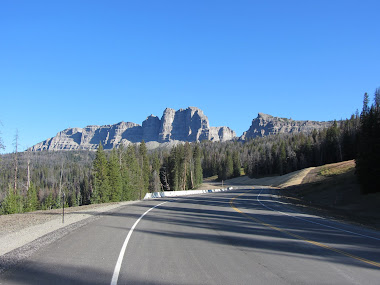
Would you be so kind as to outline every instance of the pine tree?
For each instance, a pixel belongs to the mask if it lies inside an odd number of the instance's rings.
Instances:
[[[143,139],[139,146],[139,155],[140,165],[141,175],[140,179],[141,179],[140,185],[141,183],[140,195],[139,200],[143,199],[145,195],[148,191],[149,185],[150,169],[149,165],[149,161],[147,153],[147,148],[145,143]]]
[[[39,206],[39,204],[36,187],[35,187],[33,183],[31,183],[29,188],[27,194],[26,200],[24,206],[25,207],[24,211],[27,212],[34,211],[38,210]]]
[[[181,185],[182,190],[186,190],[190,188],[193,188],[192,173],[192,151],[189,142],[186,142],[183,149],[183,156],[182,161],[183,159],[182,176],[182,182],[181,180],[182,187]]]
[[[234,167],[232,156],[230,152],[228,151],[227,150],[226,165],[226,176],[228,180],[229,178],[233,177],[233,172],[234,168],[233,165]]]
[[[232,155],[233,165],[233,172],[232,176],[235,177],[239,177],[241,174],[241,164],[239,155],[238,151],[234,151]]]
[[[375,107],[378,109],[380,108],[380,88],[376,88],[374,98]]]
[[[201,185],[203,181],[203,176],[202,165],[201,156],[202,154],[199,145],[196,145],[194,149],[194,186],[195,188]]]
[[[90,204],[91,191],[90,186],[90,176],[92,176],[86,173],[88,172],[84,171],[83,172],[83,178],[80,184],[80,189],[81,205],[86,205]]]
[[[364,95],[363,104],[362,115],[366,115],[369,111],[369,96],[366,92]]]
[[[152,163],[152,169],[150,178],[149,191],[152,192],[157,192],[161,191],[160,172],[161,165],[160,164],[160,160],[156,151],[151,157]]]
[[[178,151],[179,153],[178,146],[174,146],[170,152],[170,154],[168,160],[168,166],[167,168],[169,179],[170,188],[174,191],[180,190],[179,189],[179,161],[178,157],[179,157]]]
[[[122,197],[122,184],[121,173],[120,168],[119,157],[116,151],[116,149],[113,149],[110,156],[108,164],[109,190],[110,188],[109,195],[109,199],[112,203],[113,202],[121,201]]]
[[[326,136],[326,140],[327,162],[330,163],[335,162],[342,161],[342,153],[340,139],[340,131],[339,129],[336,121],[334,121],[333,125],[327,129]]]
[[[135,200],[139,199],[140,188],[139,187],[141,179],[141,172],[139,164],[136,155],[136,150],[134,145],[130,144],[127,149],[123,156],[122,161],[123,159],[122,166],[122,196],[123,200]]]
[[[364,105],[361,117],[361,124],[360,126],[358,154],[356,160],[356,170],[361,186],[361,190],[363,194],[371,193],[380,191],[380,178],[379,180],[380,167],[379,163],[380,159],[380,111],[375,102],[368,110]],[[365,96],[364,101],[365,101],[367,96]]]
[[[94,191],[91,198],[91,203],[104,203],[109,201],[109,190],[108,167],[108,163],[103,147],[101,143],[99,144],[93,164],[94,180]]]
[[[14,189],[9,188],[8,194],[4,200],[2,201],[1,208],[1,214],[10,214],[19,213],[23,212],[23,200],[21,196],[22,195],[19,195],[18,191],[14,192]]]

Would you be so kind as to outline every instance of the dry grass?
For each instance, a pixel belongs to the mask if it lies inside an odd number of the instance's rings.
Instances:
[[[254,178],[250,178],[247,176],[243,176],[231,179],[225,181],[225,184],[233,186],[235,185],[254,186],[256,185],[265,186],[279,187],[279,188],[291,186],[300,184],[304,178],[310,171],[315,168],[310,168],[304,169],[280,176],[276,176],[266,177],[256,179]]]
[[[346,161],[348,162],[330,164],[323,166],[319,168],[319,175],[327,177],[330,177],[343,174],[353,170],[355,169],[355,163],[352,159],[351,161]]]

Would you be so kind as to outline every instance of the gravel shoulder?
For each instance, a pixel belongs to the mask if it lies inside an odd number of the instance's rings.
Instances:
[[[48,234],[63,228],[98,215],[104,212],[129,204],[136,203],[137,201],[130,201],[124,202],[102,204],[83,206],[79,207],[65,208],[64,223],[62,221],[62,209],[58,209],[43,211],[38,211],[20,214],[6,215],[1,215],[0,218],[0,256],[4,255],[35,240]]]

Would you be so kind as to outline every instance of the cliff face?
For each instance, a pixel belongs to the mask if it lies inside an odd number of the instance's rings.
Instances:
[[[95,126],[88,126],[84,128],[71,128],[61,131],[54,137],[37,144],[31,148],[32,151],[53,150],[96,150],[100,141],[105,149],[111,149],[120,145],[127,145],[131,143],[138,143],[144,140],[151,149],[161,145],[166,146],[171,146],[181,142],[198,142],[203,140],[218,141],[227,141],[236,138],[235,132],[227,127],[210,127],[208,118],[204,114],[202,110],[194,107],[190,107],[186,109],[175,110],[166,108],[161,118],[151,115],[140,125],[129,122],[122,122],[113,125]],[[275,117],[261,113],[259,113],[257,118],[253,119],[252,124],[248,130],[240,137],[240,140],[245,140],[281,133],[308,133],[315,129],[319,130],[331,126],[333,122],[298,121],[290,119]]]
[[[204,115],[202,110],[192,107],[185,109],[186,110],[181,109],[177,111],[167,108],[164,112],[162,119],[162,123],[159,134],[159,142],[167,142],[171,140],[186,141],[191,141],[214,140],[220,141],[221,139],[220,135],[214,136],[210,136],[210,128],[208,118]],[[225,130],[235,136],[235,133],[229,129]]]
[[[332,122],[303,121],[298,121],[290,119],[275,117],[263,113],[259,113],[257,118],[253,119],[252,123],[250,127],[240,138],[242,140],[252,139],[256,137],[262,137],[264,136],[282,133],[311,133],[314,129],[319,130],[325,128],[327,128],[332,125]]]
[[[84,128],[71,128],[60,132],[54,137],[37,144],[31,148],[32,151],[53,150],[76,150],[80,149],[91,150],[96,150],[100,141],[105,149],[111,149],[121,144],[126,145],[130,143],[137,143],[143,140],[146,142],[167,143],[178,141],[185,141],[192,142],[205,140],[220,141],[225,141],[230,140],[236,137],[236,133],[227,127],[210,127],[208,119],[199,108],[190,107],[185,110],[181,109],[177,111],[169,108],[166,108],[161,119],[155,116],[151,115],[140,125],[128,122],[122,122],[113,125],[97,126],[88,126]]]

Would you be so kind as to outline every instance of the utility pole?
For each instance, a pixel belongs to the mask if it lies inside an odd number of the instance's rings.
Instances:
[[[14,139],[15,145],[14,162],[14,194],[16,194],[17,190],[17,183],[18,165],[18,161],[17,157],[18,153],[18,130],[16,130],[15,141]]]
[[[30,149],[28,149],[27,154],[27,191],[29,191],[30,185],[30,157],[31,153]]]
[[[59,189],[59,195],[57,196],[61,197],[61,194],[63,198],[64,197],[64,193],[62,193],[62,187],[63,171],[63,162],[62,160],[60,174]]]
[[[62,216],[62,223],[64,223],[64,213],[65,199],[65,194],[63,191],[62,195],[63,207],[62,206],[63,211]]]

